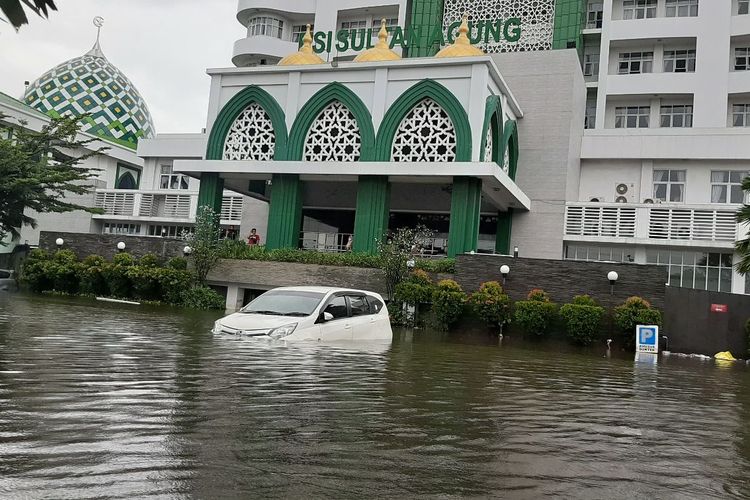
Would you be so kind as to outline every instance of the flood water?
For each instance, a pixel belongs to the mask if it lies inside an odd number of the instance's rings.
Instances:
[[[275,345],[207,334],[218,314],[99,304],[88,301],[0,293],[0,498],[160,497],[201,498],[427,497],[705,498],[750,497],[750,370],[744,366],[718,366],[713,362],[666,358],[657,364],[635,363],[632,356],[606,358],[603,350],[567,353],[537,345],[500,345],[491,339],[402,333],[388,346]]]

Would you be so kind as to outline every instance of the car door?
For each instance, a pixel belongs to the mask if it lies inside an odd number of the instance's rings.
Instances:
[[[352,333],[353,340],[362,339],[366,339],[370,337],[373,324],[374,317],[370,312],[370,307],[365,296],[357,294],[346,295],[349,302],[349,307],[351,315]]]
[[[329,313],[334,317],[331,320],[320,323],[320,338],[324,341],[351,340],[352,336],[352,326],[349,314],[347,301],[345,295],[332,296],[322,310],[323,313]]]

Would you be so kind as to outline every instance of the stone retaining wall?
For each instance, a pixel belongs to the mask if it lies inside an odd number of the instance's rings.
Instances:
[[[177,256],[181,256],[185,243],[178,239],[169,238],[102,234],[74,233],[42,231],[40,235],[39,247],[49,251],[57,250],[56,240],[61,237],[64,241],[63,248],[72,250],[82,259],[90,255],[100,255],[106,258],[112,258],[117,252],[117,243],[123,241],[126,245],[125,251],[136,257],[140,257],[146,254],[150,253],[166,259]]]

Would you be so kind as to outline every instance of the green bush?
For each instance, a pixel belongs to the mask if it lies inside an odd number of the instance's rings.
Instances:
[[[747,337],[748,354],[750,355],[750,319],[748,319],[745,326],[745,330]]]
[[[439,281],[433,293],[433,308],[437,328],[444,330],[448,330],[461,318],[467,297],[459,285],[453,280],[448,279]]]
[[[50,258],[49,254],[45,251],[41,249],[35,249],[30,252],[29,256],[25,259],[21,275],[21,281],[29,286],[32,291],[39,293],[53,289],[54,285],[53,278],[47,273],[47,268]]]
[[[651,304],[643,298],[637,297],[630,297],[624,301],[624,303],[614,308],[614,323],[621,335],[621,339],[625,347],[634,348],[635,344],[635,334],[637,325],[656,325],[661,326],[661,313],[656,309],[652,308]]]
[[[225,299],[215,291],[208,287],[198,286],[186,290],[183,296],[182,306],[195,309],[225,309]]]
[[[119,298],[127,299],[132,297],[132,283],[128,275],[128,269],[136,263],[134,259],[129,253],[120,253],[115,255],[112,262],[105,265],[102,272],[107,284],[109,295]]]
[[[161,260],[158,256],[149,253],[142,256],[138,261],[138,265],[142,267],[157,267],[161,265]]]
[[[563,305],[560,309],[560,316],[564,323],[567,336],[575,343],[583,345],[589,345],[596,339],[600,331],[600,325],[605,313],[605,309],[599,306],[594,299],[587,295],[575,296],[572,303]]]
[[[56,252],[51,260],[46,262],[45,271],[52,280],[54,290],[60,292],[67,294],[78,294],[80,286],[80,266],[76,254],[70,250],[64,249]]]
[[[417,259],[415,263],[415,268],[423,270],[432,273],[438,273],[455,274],[455,264],[456,262],[454,258],[441,258],[439,259]]]
[[[501,285],[496,281],[481,283],[480,289],[476,292],[472,293],[468,298],[468,303],[476,314],[489,325],[496,326],[500,326],[511,321],[511,302],[508,296],[504,293]]]
[[[100,256],[92,255],[87,257],[82,261],[80,275],[80,293],[89,295],[102,296],[108,294],[108,289],[106,281],[103,274],[103,270],[107,264],[106,260]]]
[[[125,275],[131,284],[132,296],[137,299],[149,301],[158,301],[162,299],[161,279],[161,275],[164,269],[149,264],[145,265],[130,266],[125,269]]]
[[[557,310],[556,304],[552,303],[547,293],[539,289],[534,289],[528,295],[526,301],[520,301],[515,304],[514,320],[521,326],[525,333],[541,336],[547,334],[551,328],[554,322]]]
[[[415,305],[430,302],[434,289],[434,285],[428,274],[425,271],[417,269],[411,273],[409,277],[404,281],[398,284],[395,289],[394,301]]]
[[[169,304],[178,305],[183,302],[183,296],[187,290],[189,290],[194,280],[194,276],[189,271],[170,268],[165,268],[160,270],[159,279],[159,284],[161,292],[161,300]]]
[[[174,257],[167,260],[166,267],[170,269],[181,270],[186,270],[188,266],[187,260],[182,257]]]

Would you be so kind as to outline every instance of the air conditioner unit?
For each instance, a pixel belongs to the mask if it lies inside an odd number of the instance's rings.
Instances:
[[[635,187],[633,183],[618,182],[615,186],[615,196],[624,196],[630,193],[632,193]]]
[[[615,203],[628,203],[628,198],[625,196],[617,196],[615,199]]]
[[[643,202],[645,204],[654,204],[654,200],[650,198],[646,198]]]
[[[606,202],[606,197],[602,196],[594,196],[589,199],[589,202],[598,203],[602,203]]]

